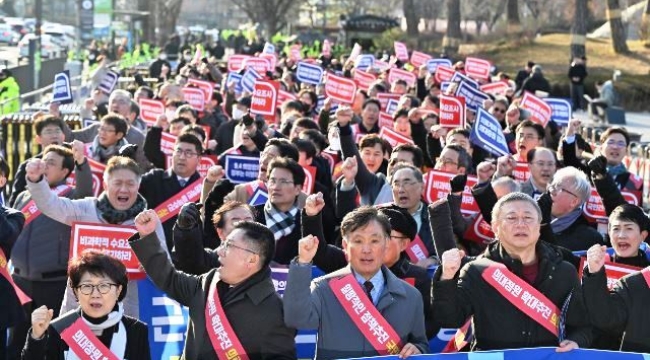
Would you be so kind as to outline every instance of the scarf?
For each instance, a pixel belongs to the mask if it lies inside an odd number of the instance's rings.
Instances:
[[[112,157],[118,154],[120,148],[124,145],[129,144],[124,137],[115,144],[108,147],[104,147],[99,144],[99,138],[100,137],[96,136],[90,148],[91,157],[95,160],[100,162],[105,163]]]
[[[134,219],[136,215],[145,210],[147,206],[146,200],[138,193],[136,201],[130,209],[126,210],[117,210],[111,205],[106,192],[102,192],[97,200],[97,208],[101,216],[107,223],[116,225],[124,222],[130,219]]]
[[[109,350],[120,359],[124,359],[126,348],[127,336],[125,326],[121,321],[123,317],[123,307],[122,303],[118,303],[115,309],[105,317],[104,321],[97,323],[94,321],[89,321],[82,312],[82,318],[86,324],[95,335],[99,337],[105,329],[108,329],[118,324],[117,332],[112,337]],[[83,359],[73,352],[68,350],[64,356],[66,360],[79,360]],[[87,358],[86,354],[83,358]]]
[[[615,179],[618,176],[627,172],[627,170],[624,164],[622,162],[621,164],[614,166],[608,166],[607,169],[608,173]]]
[[[565,230],[569,227],[581,216],[583,211],[582,207],[578,207],[564,216],[558,218],[554,218],[551,222],[551,226],[553,233],[557,234]]]
[[[295,229],[295,217],[299,210],[295,203],[289,211],[283,212],[279,210],[268,200],[264,207],[266,222],[267,227],[274,233],[274,237],[276,241],[285,236],[290,234]]]

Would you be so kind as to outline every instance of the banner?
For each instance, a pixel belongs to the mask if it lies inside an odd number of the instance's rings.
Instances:
[[[510,86],[506,83],[501,81],[496,82],[480,85],[479,89],[483,92],[489,94],[496,96],[505,96],[506,92],[510,90]]]
[[[115,88],[117,84],[120,74],[114,71],[108,71],[104,76],[99,86],[99,89],[107,95],[110,95]]]
[[[162,134],[160,147],[161,145],[161,150],[165,155],[170,156],[173,154],[174,149],[176,142],[177,136],[175,136],[169,133],[163,131]]]
[[[283,104],[288,101],[297,100],[297,96],[295,94],[285,91],[281,89],[279,89],[278,93],[277,106],[281,106]]]
[[[435,80],[437,83],[441,83],[445,81],[450,81],[454,75],[455,74],[455,70],[453,68],[442,65],[438,65],[434,76]]]
[[[276,112],[276,108],[278,103],[278,95],[279,85],[276,81],[257,80],[255,83],[251,103],[250,112],[254,114],[274,116]]]
[[[302,61],[297,64],[296,76],[300,82],[318,86],[321,82],[323,73],[323,69],[317,65],[309,64],[303,61]]]
[[[569,101],[565,99],[553,98],[546,98],[542,99],[551,107],[551,118],[557,125],[562,126],[567,126],[569,122],[572,117],[572,107]]]
[[[497,156],[509,155],[510,154],[508,146],[500,124],[497,119],[484,109],[479,106],[476,118],[475,123],[471,130],[470,137],[470,142]]]
[[[400,97],[402,96],[399,94],[385,93],[378,93],[376,97],[379,101],[381,106],[380,110],[382,111],[386,111],[388,106],[388,104],[391,99],[399,102]]]
[[[466,74],[470,77],[477,79],[481,79],[485,80],[489,79],[492,65],[489,61],[483,59],[471,57],[467,57],[465,60],[465,64],[464,69]]]
[[[390,115],[391,116],[398,110],[399,102],[398,100],[394,99],[388,99],[388,101],[386,107],[386,113]]]
[[[227,88],[229,84],[234,84],[235,89],[234,90],[236,94],[240,94],[243,90],[242,86],[241,85],[241,80],[243,76],[238,73],[234,72],[229,72],[226,79],[226,84],[225,82],[226,88]]]
[[[594,187],[592,187],[590,196],[588,200],[583,207],[583,211],[586,217],[592,221],[607,221],[608,219],[604,206],[602,202],[602,199]],[[628,203],[636,205],[640,204],[639,199],[633,193],[625,191],[621,191],[621,194]]]
[[[140,99],[138,104],[140,109],[140,117],[147,125],[152,126],[154,125],[159,115],[165,115],[165,107],[162,101],[155,100],[149,99]],[[173,119],[168,119],[169,122]]]
[[[225,157],[225,176],[233,183],[244,183],[256,180],[259,172],[259,157],[253,157],[234,155],[229,155]]]
[[[309,195],[313,193],[316,181],[316,171],[317,171],[315,166],[304,166],[303,168],[305,175],[305,181],[304,181],[302,190],[305,194]]]
[[[275,50],[275,45],[267,41],[264,46],[262,53],[271,53],[271,54],[275,53],[276,49]]]
[[[355,71],[353,75],[353,79],[360,89],[367,90],[377,78],[375,75],[364,71],[358,70],[356,71]]]
[[[514,179],[518,181],[523,182],[527,181],[530,177],[531,176],[528,163],[524,162],[517,162],[513,170],[513,174]]]
[[[417,79],[416,75],[411,72],[396,68],[394,68],[389,71],[388,82],[391,84],[398,80],[405,80],[409,87],[414,87],[416,83]]]
[[[255,57],[249,57],[243,60],[243,67],[248,69],[249,68],[254,68],[257,73],[262,74],[266,74],[266,72],[272,70],[271,66],[271,62],[267,58]]]
[[[197,88],[201,89],[204,95],[204,102],[207,103],[211,101],[215,86],[214,83],[207,81],[189,78],[187,84],[189,85],[193,85]]]
[[[443,66],[447,68],[452,68],[452,64],[451,60],[447,59],[438,58],[436,59],[431,59],[427,61],[427,68],[430,74],[431,73],[436,73],[438,67]]]
[[[243,64],[245,59],[251,57],[248,55],[237,54],[233,55],[230,55],[228,59],[228,71],[231,72],[237,72],[243,69],[244,68]]]
[[[62,72],[55,75],[52,93],[52,102],[56,102],[60,104],[67,104],[73,102],[73,96],[71,87],[69,71],[66,70]]]
[[[435,170],[430,170],[425,176],[425,197],[428,203],[432,203],[438,200],[446,198],[451,191],[451,187],[450,182],[456,174]],[[472,175],[468,175],[466,185],[462,195],[461,211],[466,215],[476,214],[480,212],[478,205],[471,192],[472,187],[478,183],[477,177]]]
[[[425,53],[417,51],[413,51],[411,55],[410,62],[411,64],[417,68],[427,63],[432,57],[429,55]]]
[[[466,107],[472,110],[482,109],[483,101],[490,99],[489,95],[488,95],[473,87],[465,81],[462,81],[457,88],[455,95],[465,98]]]
[[[353,61],[360,55],[362,50],[362,46],[359,44],[355,42],[349,57],[349,61]]]
[[[205,99],[203,91],[201,89],[190,87],[185,87],[181,89],[185,100],[193,109],[200,112],[205,110]]]
[[[87,249],[96,249],[121,261],[126,266],[128,275],[140,275],[144,273],[140,267],[140,263],[131,248],[127,239],[138,231],[132,226],[115,225],[81,222],[73,222],[71,228],[70,258],[76,257]]]
[[[551,118],[552,110],[551,106],[543,100],[526,91],[520,103],[520,107],[529,111],[531,117],[528,119],[545,127]]]
[[[350,79],[332,74],[327,74],[327,80],[325,84],[325,91],[326,95],[336,101],[349,104],[353,103],[356,95],[356,85],[354,81]]]
[[[396,41],[394,43],[394,47],[395,55],[397,59],[403,62],[407,62],[409,59],[408,51],[407,47],[404,43]]]
[[[255,82],[263,78],[254,68],[250,67],[246,69],[246,70],[242,77],[240,82],[242,89],[250,93],[253,93],[254,89]]]
[[[607,282],[607,289],[612,290],[619,279],[627,275],[637,272],[643,269],[631,266],[615,263],[607,261],[604,265]],[[578,274],[579,279],[582,279],[585,266],[586,266],[586,257],[581,257],[580,261],[580,265],[578,270]]]
[[[440,126],[452,128],[463,127],[465,126],[465,98],[452,96],[440,95],[439,122]]]
[[[373,66],[375,62],[375,58],[374,55],[370,54],[360,54],[355,60],[355,68],[364,71]]]
[[[389,142],[393,148],[400,144],[407,143],[414,144],[412,139],[394,131],[392,128],[382,127],[379,132],[379,136]]]
[[[449,81],[451,82],[455,82],[459,83],[464,82],[476,89],[479,89],[479,83],[473,79],[459,72],[455,72]]]
[[[393,120],[392,115],[385,112],[380,112],[378,122],[378,127],[381,128],[386,127],[392,129],[394,124]]]
[[[274,53],[261,53],[260,55],[259,53],[259,58],[265,59],[269,61],[270,65],[270,71],[272,71],[276,68],[277,62],[277,55]]]
[[[179,214],[181,207],[187,203],[194,203],[200,200],[202,189],[203,178],[199,178],[189,185],[159,205],[154,209],[160,219],[161,223],[164,223],[168,220]]]

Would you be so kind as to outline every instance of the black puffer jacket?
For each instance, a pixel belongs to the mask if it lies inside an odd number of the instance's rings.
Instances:
[[[533,320],[512,304],[482,278],[483,271],[494,262],[501,263],[522,279],[522,263],[510,257],[501,246],[500,241],[490,245],[482,256],[467,264],[461,269],[459,279],[440,280],[441,272],[440,267],[434,276],[432,309],[434,319],[444,327],[461,327],[468,318],[473,316],[474,338],[472,350],[483,350],[553,346],[557,346],[559,342],[557,337]],[[575,267],[562,259],[562,255],[550,245],[539,240],[536,251],[539,263],[539,272],[533,286],[548,298],[560,309],[571,292],[573,293],[567,313],[566,328],[567,339],[575,341],[581,348],[589,346],[592,336],[589,320],[583,303],[579,281]]]

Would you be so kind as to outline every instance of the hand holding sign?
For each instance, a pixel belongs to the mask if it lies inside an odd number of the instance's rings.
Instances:
[[[591,274],[598,272],[604,265],[608,256],[607,253],[607,247],[603,245],[596,244],[589,248],[587,252],[587,259],[588,269]]]
[[[298,259],[299,264],[310,264],[315,255],[317,251],[318,247],[318,242],[319,242],[318,238],[312,235],[309,235],[299,240]]]
[[[33,158],[28,161],[26,165],[26,179],[31,182],[36,182],[40,181],[40,180],[43,175],[45,171],[45,162],[37,158]]]
[[[33,339],[41,339],[48,328],[53,317],[53,310],[48,308],[44,305],[43,305],[32,312],[31,319],[32,326],[31,335]]]
[[[306,200],[305,205],[305,211],[308,216],[314,216],[321,212],[325,205],[323,195],[320,191],[319,193],[309,195]]]
[[[155,210],[149,209],[138,214],[135,218],[135,226],[141,238],[149,235],[153,233],[160,222],[160,220]]]
[[[444,252],[442,256],[442,266],[443,268],[442,273],[441,280],[449,280],[453,279],[460,268],[462,260],[465,256],[465,252],[463,250],[455,249],[451,249]]]

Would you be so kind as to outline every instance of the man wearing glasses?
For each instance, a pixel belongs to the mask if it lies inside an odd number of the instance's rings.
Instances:
[[[172,156],[172,163],[170,168],[166,170],[155,168],[143,175],[140,186],[139,192],[146,200],[149,208],[159,210],[162,215],[166,210],[173,215],[165,217],[163,223],[168,249],[173,249],[172,237],[174,224],[181,207],[184,203],[199,201],[201,187],[200,176],[197,170],[203,150],[202,142],[192,134],[184,133],[177,137]],[[173,201],[167,206],[158,208],[162,204],[173,198],[179,201]],[[183,190],[187,190],[191,194],[184,194]],[[192,187],[196,187],[198,191],[192,191]]]
[[[175,269],[157,240],[155,229],[160,217],[154,210],[146,210],[137,216],[135,222],[138,232],[130,240],[131,247],[147,273],[158,288],[183,305],[189,307],[190,317],[182,359],[260,359],[265,358],[296,359],[295,346],[295,330],[286,326],[283,319],[282,301],[275,291],[269,266],[274,254],[276,244],[273,233],[262,224],[249,221],[238,222],[217,250],[220,266],[200,276],[190,275]]]
[[[587,220],[583,215],[583,205],[588,200],[591,193],[591,187],[587,175],[574,167],[566,167],[557,171],[551,183],[548,188],[552,200],[551,215],[551,220],[550,224],[556,239],[557,244],[573,251],[587,250],[592,246],[598,244],[604,244],[603,238],[599,232],[589,224]]]

